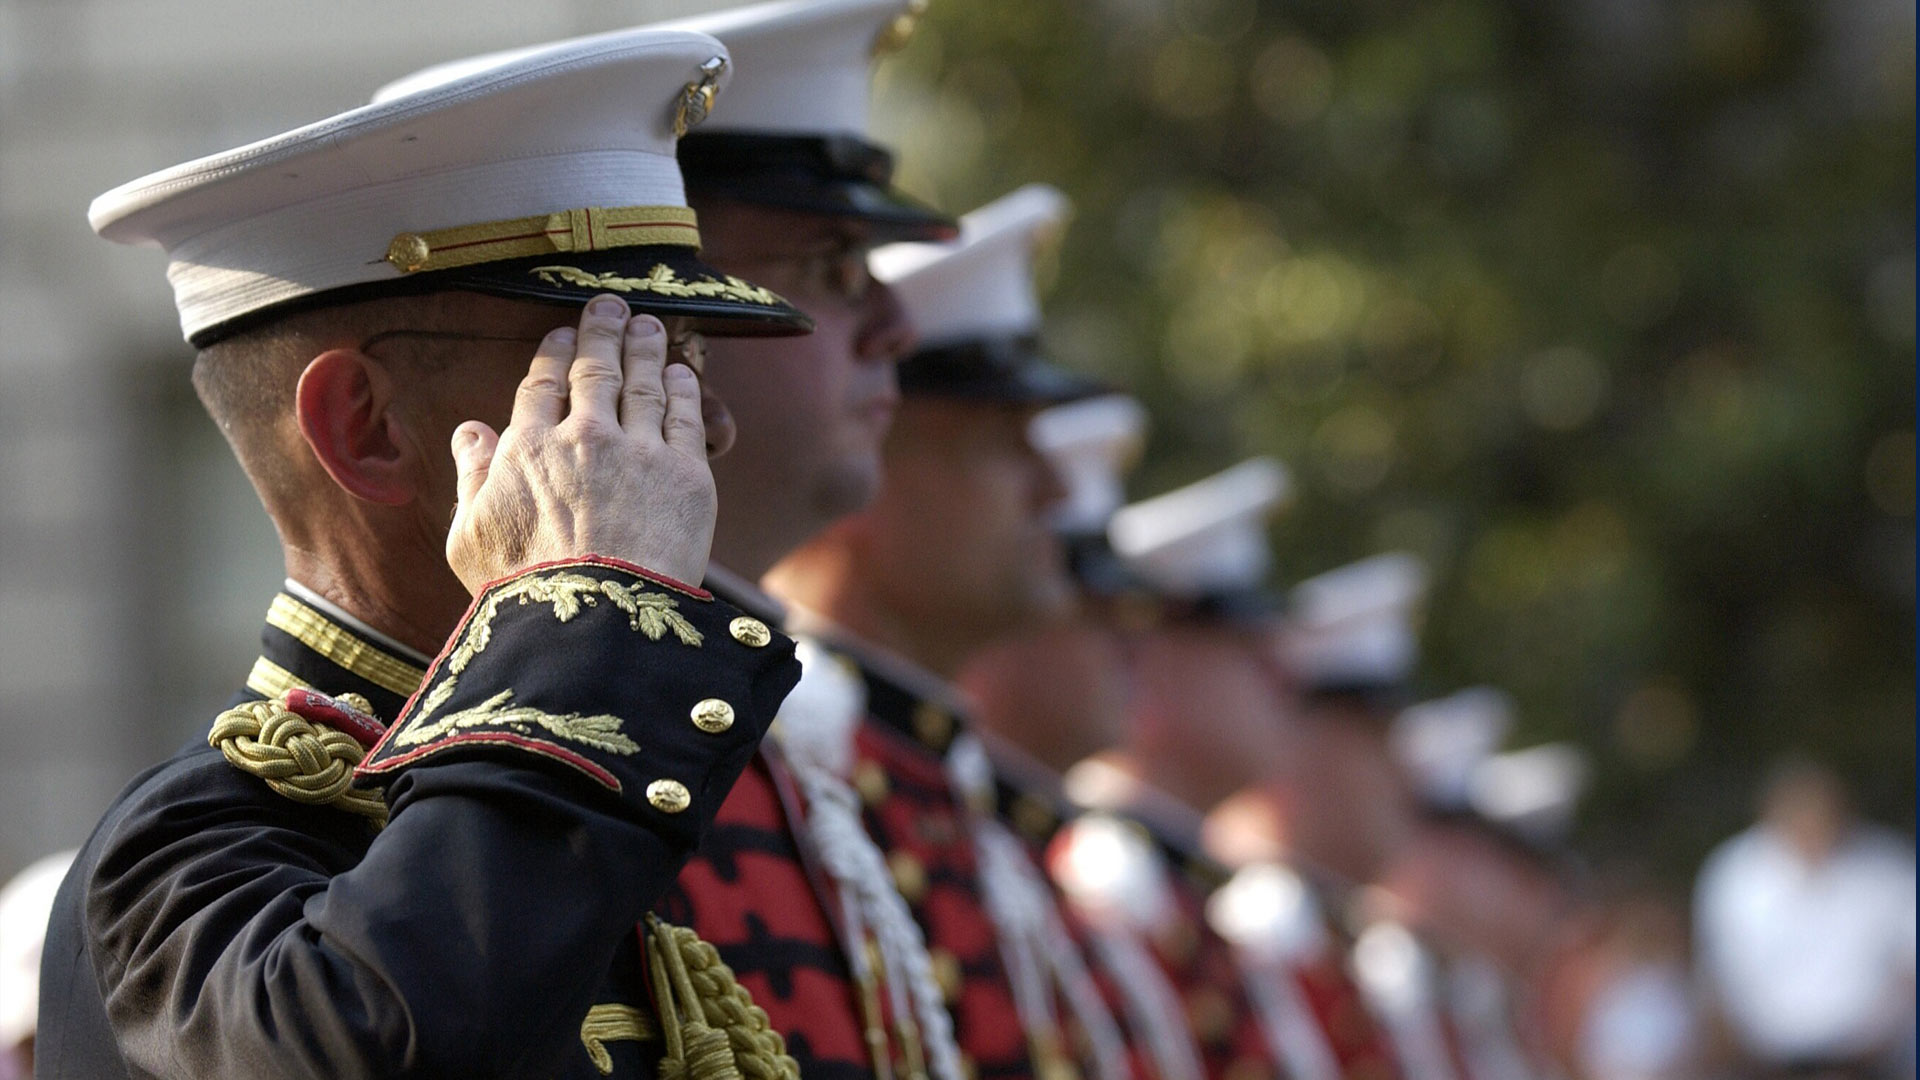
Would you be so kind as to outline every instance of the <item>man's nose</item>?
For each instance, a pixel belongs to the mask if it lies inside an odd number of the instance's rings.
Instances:
[[[864,299],[863,319],[855,346],[856,356],[861,360],[874,363],[895,363],[909,355],[917,341],[915,331],[895,293],[883,283],[874,282]]]

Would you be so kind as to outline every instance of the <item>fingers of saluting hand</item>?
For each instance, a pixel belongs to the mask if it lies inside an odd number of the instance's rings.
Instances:
[[[620,396],[620,419],[623,427],[628,433],[660,435],[668,408],[667,390],[663,385],[663,368],[666,362],[667,340],[662,323],[649,316],[636,316],[627,324],[623,357],[625,379]]]
[[[619,405],[623,376],[622,346],[628,335],[628,307],[624,301],[609,293],[594,298],[585,308],[579,326],[574,356],[568,375],[570,394],[569,419],[614,429],[619,424]]]
[[[706,437],[699,380],[688,365],[675,363],[665,368],[664,379],[666,402],[663,433],[667,446],[688,456],[704,461],[706,457]]]
[[[545,336],[517,390],[510,425],[521,432],[538,427],[550,427],[560,422],[565,412],[568,398],[568,374],[574,358],[576,332],[573,327],[560,327],[551,331]]]

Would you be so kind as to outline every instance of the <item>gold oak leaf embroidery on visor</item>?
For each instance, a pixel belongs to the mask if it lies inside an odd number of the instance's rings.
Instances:
[[[771,291],[730,275],[722,279],[683,280],[670,266],[657,263],[645,277],[622,276],[611,272],[591,273],[576,267],[557,265],[535,267],[528,271],[549,284],[569,284],[581,287],[622,292],[642,292],[677,298],[718,298],[768,306],[785,303],[781,297]]]
[[[491,591],[446,662],[447,676],[429,692],[415,718],[394,739],[398,746],[422,745],[455,730],[484,726],[503,726],[527,735],[536,727],[561,738],[618,755],[633,755],[640,747],[621,731],[621,719],[611,715],[552,714],[531,706],[512,704],[513,690],[503,690],[477,705],[441,716],[436,716],[455,693],[459,676],[490,643],[493,621],[506,602],[551,604],[556,620],[564,624],[604,600],[628,617],[630,629],[658,642],[670,632],[683,644],[700,648],[704,636],[679,611],[674,598],[633,586],[576,573],[561,572],[550,575],[523,577]]]

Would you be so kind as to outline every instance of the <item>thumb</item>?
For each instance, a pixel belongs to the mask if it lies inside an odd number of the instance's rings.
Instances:
[[[479,421],[467,421],[456,428],[452,438],[452,452],[456,466],[458,503],[455,514],[456,520],[465,515],[485,484],[499,439],[498,435],[489,425]]]

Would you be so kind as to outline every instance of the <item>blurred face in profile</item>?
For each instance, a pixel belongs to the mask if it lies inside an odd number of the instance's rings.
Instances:
[[[1282,781],[1289,788],[1294,842],[1301,857],[1358,883],[1376,879],[1410,835],[1414,815],[1409,787],[1389,754],[1384,725],[1362,708],[1339,702],[1310,702],[1299,717],[1297,751]]]
[[[1256,640],[1244,629],[1212,622],[1177,621],[1129,636],[1129,654],[1135,678],[1136,708],[1130,746],[1143,772],[1197,808],[1205,810],[1266,774],[1285,751],[1279,709],[1256,651]]]
[[[713,463],[721,499],[719,529],[722,537],[749,518],[787,526],[798,532],[796,543],[833,519],[866,506],[879,488],[881,447],[899,400],[893,366],[912,345],[912,332],[891,291],[866,275],[867,227],[857,220],[762,207],[722,199],[699,204],[704,257],[720,268],[774,290],[813,319],[816,329],[805,337],[708,339],[705,378],[732,410],[739,431],[731,453]]]
[[[1119,744],[1125,738],[1129,698],[1125,661],[1115,631],[1085,612],[1070,621],[999,641],[978,653],[956,679],[976,704],[980,725],[1011,741],[1059,772],[1088,757]]]
[[[1407,918],[1449,943],[1497,959],[1513,973],[1519,974],[1548,942],[1555,917],[1567,910],[1568,898],[1552,875],[1495,839],[1461,825],[1429,822],[1417,827],[1395,855],[1381,882],[1401,903]]]
[[[1062,546],[1050,526],[1050,512],[1065,493],[1051,468],[1029,443],[1027,429],[1033,408],[996,402],[914,396],[905,399],[884,453],[885,471],[880,497],[851,527],[862,569],[872,576],[889,609],[924,627],[937,626],[944,637],[971,642],[974,649],[1008,633],[1066,617],[1073,609],[1074,597]]]

